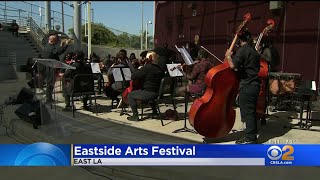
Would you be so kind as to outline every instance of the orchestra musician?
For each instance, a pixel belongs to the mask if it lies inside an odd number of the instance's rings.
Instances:
[[[177,68],[181,71],[186,78],[191,81],[187,88],[187,92],[189,95],[196,94],[200,94],[204,92],[205,88],[205,84],[204,80],[207,73],[213,66],[212,62],[208,60],[208,56],[209,56],[208,52],[203,49],[200,49],[198,52],[198,61],[194,66],[190,74],[185,73],[182,69],[182,66],[178,66]],[[177,89],[177,94],[181,96],[184,96],[185,91],[185,87],[181,87]]]
[[[142,89],[133,91],[128,94],[128,101],[129,105],[132,109],[133,115],[127,118],[128,120],[133,121],[138,121],[140,120],[138,115],[137,106],[137,100],[144,101],[142,102],[147,102],[153,100],[157,98],[162,78],[165,76],[165,73],[159,65],[159,57],[154,51],[150,51],[147,53],[147,57],[151,63],[144,66],[143,67],[132,74],[131,78],[133,81],[138,80],[143,81],[143,85]],[[151,103],[150,106],[152,107],[153,113],[152,118],[156,118],[158,117],[158,113],[156,108],[156,104]]]
[[[97,74],[94,74],[94,78],[98,81],[98,94],[101,94],[102,88],[102,83],[103,77],[102,72],[104,71],[105,67],[105,66],[102,62],[99,56],[93,52],[94,53],[91,53],[90,57],[91,63],[98,63],[99,65],[99,66],[101,73]]]
[[[113,75],[113,68],[111,67],[119,67],[126,68],[126,67],[130,68],[131,72],[134,72],[135,70],[132,64],[128,58],[127,55],[127,51],[123,49],[122,49],[118,52],[117,57],[118,58],[116,61],[110,68],[107,74],[108,74],[108,83],[106,87],[104,87],[104,91],[106,95],[107,96],[111,98],[113,100],[117,100],[115,101],[120,102],[119,98],[118,97],[123,89],[123,82],[114,82]],[[124,88],[128,87],[130,82],[128,80],[126,83],[125,81],[125,86]]]
[[[66,105],[63,111],[71,111],[72,109],[70,102],[70,95],[72,88],[72,87],[71,83],[74,77],[78,74],[92,74],[91,67],[86,64],[85,61],[84,53],[82,51],[78,50],[74,52],[73,63],[70,65],[72,66],[76,68],[77,69],[69,69],[64,72],[62,79],[62,83],[63,95],[65,99],[65,103]],[[87,110],[88,108],[87,104],[88,98],[88,96],[84,96],[82,100],[83,100],[83,109]]]
[[[261,53],[261,58],[266,60],[268,64],[270,67],[270,72],[275,72],[277,71],[277,67],[280,63],[280,58],[279,54],[277,50],[273,45],[272,41],[270,37],[267,36],[263,38],[261,44],[259,48]]]
[[[240,48],[238,49],[236,54],[232,57],[233,52],[227,50],[225,54],[226,59],[228,62],[231,69],[236,69],[238,75],[240,79],[240,89],[239,98],[241,117],[242,121],[246,123],[245,136],[237,140],[235,144],[253,144],[257,143],[257,136],[258,130],[257,126],[256,113],[257,99],[259,95],[260,87],[261,82],[258,75],[260,68],[260,56],[256,50],[252,46],[252,40],[251,33],[247,31],[243,31],[239,36],[239,40]]]

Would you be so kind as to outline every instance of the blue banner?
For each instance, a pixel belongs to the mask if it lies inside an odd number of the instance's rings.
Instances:
[[[198,159],[201,158],[229,158],[256,159],[257,165],[262,165],[259,160],[262,158],[264,159],[263,165],[268,166],[320,166],[320,145],[240,145],[214,145],[202,144],[190,145],[177,144],[163,145],[159,144],[149,145],[143,144],[125,145],[113,144],[99,145],[77,144],[73,144],[73,158],[192,158]]]
[[[0,162],[0,166],[71,166],[71,146],[68,144],[59,144],[55,145],[47,143],[36,143],[27,145],[23,144],[0,144],[0,151],[1,157]]]
[[[65,144],[33,143],[28,145],[20,144],[4,144],[0,145],[0,154],[1,152],[0,166],[107,166],[109,165],[118,166],[195,166],[199,165],[204,166],[301,166],[320,166],[320,145],[297,145],[293,144],[289,145],[280,144],[276,145],[229,145],[189,144],[109,144],[72,144],[74,145]]]

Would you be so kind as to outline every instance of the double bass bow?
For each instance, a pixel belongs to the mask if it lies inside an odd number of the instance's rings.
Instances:
[[[195,100],[190,109],[189,114],[189,121],[190,123],[198,133],[206,137],[211,138],[223,137],[230,132],[234,124],[235,120],[235,109],[234,111],[233,106],[239,87],[239,83],[240,81],[236,74],[236,72],[230,68],[229,63],[225,60],[222,64],[215,66],[208,71],[205,78],[206,89],[204,95],[200,98]],[[244,14],[244,19],[236,31],[235,36],[229,48],[230,52],[232,50],[235,44],[238,37],[238,34],[244,26],[251,18],[251,13]]]

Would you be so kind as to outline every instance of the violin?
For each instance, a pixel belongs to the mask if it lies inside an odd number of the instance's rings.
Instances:
[[[233,69],[231,69],[227,60],[225,60],[222,64],[215,66],[208,71],[205,78],[206,89],[203,96],[195,100],[192,105],[189,112],[189,122],[199,134],[209,138],[215,138],[222,137],[228,134],[231,130],[234,124],[235,120],[235,110],[233,109],[233,105],[239,89],[239,85],[240,81]],[[240,25],[237,30],[234,38],[229,48],[229,51],[232,51],[238,37],[238,34],[244,26],[251,18],[251,13],[244,14],[244,21]]]

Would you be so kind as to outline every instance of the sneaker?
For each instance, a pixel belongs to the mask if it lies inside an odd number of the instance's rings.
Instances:
[[[256,137],[252,139],[246,138],[248,137],[244,137],[240,139],[235,142],[237,144],[257,144],[257,138]]]
[[[127,117],[127,120],[132,121],[140,121],[139,117],[137,116],[139,115],[135,115]]]

